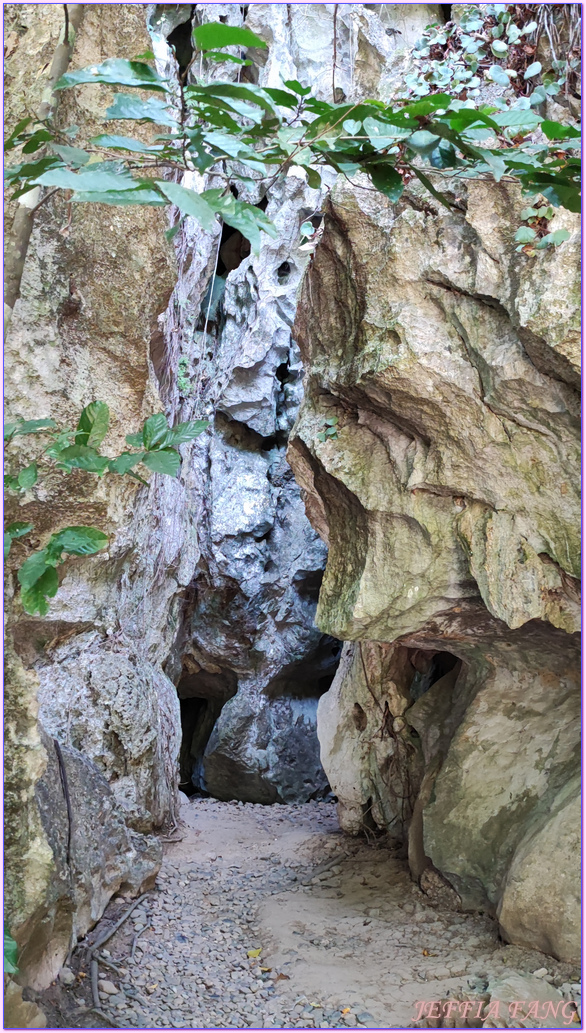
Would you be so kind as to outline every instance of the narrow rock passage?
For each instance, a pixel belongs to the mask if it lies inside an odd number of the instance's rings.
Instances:
[[[165,860],[155,888],[100,953],[119,970],[100,965],[101,1009],[121,1028],[282,1028],[410,1027],[417,1013],[417,1003],[462,994],[479,1001],[488,985],[523,976],[546,999],[572,996],[570,968],[538,953],[504,945],[498,939],[496,924],[488,917],[435,910],[409,878],[407,865],[385,840],[370,844],[346,837],[339,831],[334,804],[320,802],[297,806],[234,804],[193,798],[181,804],[181,841],[166,845]],[[91,1025],[79,994],[88,994],[88,977],[78,975],[75,984],[60,993],[86,1017],[70,1025]],[[119,901],[110,908],[114,919],[123,909]]]

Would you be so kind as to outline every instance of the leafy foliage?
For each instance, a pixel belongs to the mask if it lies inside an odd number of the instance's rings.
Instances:
[[[518,252],[522,252],[531,257],[535,255],[538,250],[543,250],[549,247],[558,246],[571,237],[568,230],[562,227],[552,232],[549,231],[549,222],[555,213],[553,207],[543,205],[539,207],[528,207],[521,212],[521,218],[526,223],[518,228],[514,239],[519,245],[514,249]]]
[[[22,494],[37,484],[40,472],[46,475],[52,468],[66,475],[78,469],[102,476],[108,473],[131,476],[145,484],[144,479],[134,469],[142,464],[147,470],[176,477],[182,462],[177,446],[196,438],[209,424],[204,420],[189,421],[170,428],[164,413],[154,414],[147,419],[140,433],[127,436],[127,443],[135,449],[111,458],[100,453],[99,449],[108,432],[110,415],[108,406],[104,402],[96,401],[84,407],[75,430],[58,428],[53,420],[20,421],[5,426],[5,442],[10,446],[21,435],[45,434],[48,440],[36,460],[18,469],[19,453],[8,457],[5,487],[11,493]],[[59,582],[56,569],[70,556],[89,556],[105,548],[108,543],[108,535],[93,526],[68,526],[53,534],[43,549],[30,553],[18,570],[17,578],[21,588],[21,602],[26,612],[43,616],[48,612],[49,600],[57,594]],[[4,557],[8,556],[14,539],[24,538],[34,530],[32,523],[22,521],[9,523],[4,532]]]
[[[294,80],[284,80],[282,88],[264,88],[248,83],[196,81],[183,89],[185,111],[177,117],[167,101],[171,86],[146,62],[114,59],[63,76],[56,86],[61,90],[92,82],[123,86],[128,92],[117,93],[104,118],[150,124],[161,130],[147,143],[132,136],[99,134],[85,151],[62,141],[44,124],[22,120],[5,142],[9,151],[19,147],[25,160],[6,171],[17,196],[36,185],[71,191],[72,202],[91,201],[114,205],[162,205],[171,201],[182,214],[195,218],[206,230],[212,230],[218,218],[243,233],[258,254],[262,233],[275,234],[274,226],[260,208],[237,199],[230,190],[231,183],[256,184],[265,190],[294,165],[305,171],[310,187],[319,188],[324,168],[349,176],[361,171],[393,202],[398,201],[407,182],[416,176],[436,199],[449,206],[450,200],[437,188],[437,177],[515,178],[531,194],[541,193],[550,203],[579,211],[579,169],[576,128],[546,121],[536,112],[532,96],[519,96],[512,105],[503,100],[476,106],[480,75],[510,84],[519,73],[494,61],[508,59],[511,47],[526,45],[536,27],[530,23],[520,26],[504,5],[489,5],[488,21],[471,5],[460,25],[429,28],[419,50],[420,67],[406,80],[411,96],[390,104],[374,100],[333,105],[311,96],[311,90]],[[266,48],[266,44],[255,33],[218,22],[199,26],[193,31],[197,47],[220,60],[247,61],[225,52],[228,47]],[[219,178],[224,185],[198,192],[174,181],[190,169]],[[529,85],[538,72],[537,61],[525,62],[522,80]],[[447,64],[434,58],[437,49],[449,51]],[[536,88],[550,95],[558,89],[551,83]],[[134,88],[154,94],[145,100],[134,93]],[[157,170],[165,170],[165,178],[156,178]]]
[[[4,972],[10,974],[16,974],[18,970],[17,962],[18,958],[18,948],[16,943],[5,924],[4,929]]]

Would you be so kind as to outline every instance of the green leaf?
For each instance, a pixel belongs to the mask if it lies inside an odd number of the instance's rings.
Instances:
[[[312,189],[319,189],[321,186],[321,177],[319,173],[316,168],[309,166],[306,165],[302,166],[305,170],[307,174],[307,180],[308,186]]]
[[[5,474],[4,477],[4,486],[5,490],[21,491],[20,489],[17,478],[13,476]]]
[[[509,49],[508,44],[501,40],[498,39],[493,41],[491,45],[491,49],[494,55],[498,57],[502,57],[503,55],[507,54]]]
[[[162,149],[162,145],[148,144],[135,138],[118,135],[105,134],[101,134],[91,139],[91,141],[94,145],[110,149],[121,150],[125,150],[136,153],[158,154]]]
[[[536,216],[538,212],[538,210],[532,207],[529,207],[522,210],[520,214],[520,218],[524,221]]]
[[[97,528],[89,526],[69,526],[52,535],[45,550],[47,563],[54,566],[62,561],[62,553],[65,552],[71,555],[84,556],[95,554],[108,545],[108,536]]]
[[[176,450],[169,448],[163,448],[157,451],[149,452],[143,460],[145,466],[155,472],[175,477],[180,468],[181,464],[181,458],[179,454]]]
[[[270,96],[278,105],[291,109],[297,108],[299,101],[299,97],[292,93],[276,88],[265,87],[264,92]]]
[[[145,89],[164,93],[168,92],[168,87],[155,70],[149,65],[141,62],[124,60],[119,58],[110,58],[98,65],[93,65],[83,69],[65,73],[53,87],[57,90],[66,89],[77,85],[91,83],[100,83]]]
[[[501,127],[517,127],[529,129],[534,129],[542,122],[542,118],[535,112],[529,108],[527,109],[509,109],[505,111],[493,113],[491,117],[496,124]]]
[[[142,461],[146,453],[142,451],[137,453],[124,452],[119,456],[109,461],[109,467],[110,471],[122,475],[127,474],[135,466]],[[140,441],[142,444],[142,435],[136,435]]]
[[[222,52],[224,51],[206,51],[205,56],[206,60],[212,60],[218,62],[230,62],[242,66],[252,66],[252,60],[244,59]]]
[[[8,525],[5,530],[13,538],[19,538],[29,533],[33,528],[33,524],[28,522],[20,521],[15,521]]]
[[[515,241],[523,243],[527,243],[533,240],[536,235],[536,231],[530,227],[525,226],[521,226],[517,231],[514,238]]]
[[[20,135],[28,126],[32,121],[32,117],[29,116],[19,121],[5,141],[4,146],[4,150],[7,151],[15,148],[18,144],[18,139]]]
[[[7,526],[4,532],[4,559],[6,559],[10,551],[12,540],[19,538],[29,533],[33,528],[33,524],[20,521],[11,523]]]
[[[24,154],[34,153],[36,151],[44,144],[54,139],[53,134],[44,128],[33,133],[22,149]]]
[[[18,972],[17,964],[18,956],[18,948],[16,943],[5,924],[4,931],[4,972],[10,974],[14,974]]]
[[[547,235],[549,242],[557,246],[570,238],[571,234],[566,228],[560,228]]]
[[[143,447],[143,432],[135,433],[134,434],[126,435],[125,439],[127,444],[131,446],[139,447]]]
[[[96,449],[106,436],[109,426],[109,408],[106,403],[99,401],[91,403],[83,409],[78,423],[77,432],[75,436],[75,444],[89,446]]]
[[[541,124],[541,129],[549,140],[563,140],[577,138],[581,137],[581,130],[571,125],[566,125],[555,121],[545,120]]]
[[[25,490],[30,488],[37,482],[38,476],[38,471],[37,464],[34,462],[20,471],[18,475],[18,483],[21,489]]]
[[[510,80],[506,73],[500,65],[492,65],[488,72],[490,79],[499,85],[504,86],[510,86]]]
[[[149,450],[162,447],[165,443],[169,430],[167,419],[164,413],[158,413],[150,416],[145,422],[142,434],[142,439],[145,449]]]
[[[95,449],[83,445],[75,444],[60,451],[57,457],[59,463],[68,469],[76,468],[102,475],[108,469],[109,461],[107,458],[98,455]]]
[[[34,584],[27,588],[23,587],[21,591],[21,600],[24,610],[28,613],[33,615],[37,613],[43,617],[47,614],[49,607],[47,599],[55,596],[59,587],[57,571],[52,567],[47,567],[44,573]]]
[[[34,433],[38,433],[51,428],[56,428],[57,424],[51,419],[40,419],[40,420],[18,421],[20,422],[6,424],[4,428],[4,436],[5,440],[16,436]]]
[[[158,192],[152,189],[141,186],[134,190],[116,190],[80,192],[74,194],[71,200],[77,203],[97,203],[115,206],[123,206],[140,205],[164,207],[167,202]]]
[[[227,25],[220,22],[213,22],[198,26],[193,29],[192,37],[199,50],[208,50],[237,45],[247,48],[251,47],[264,49],[268,48],[266,42],[254,33],[247,29]]]
[[[245,238],[249,240],[253,253],[258,254],[261,242],[260,230],[274,237],[278,235],[278,231],[262,210],[253,205],[236,200],[232,194],[225,194],[222,189],[214,189],[203,191],[202,197],[221,215],[224,222],[241,232]]]
[[[83,149],[69,146],[53,144],[52,148],[64,161],[77,167],[81,167],[87,164],[90,158],[90,154]]]
[[[178,124],[168,109],[165,100],[154,97],[143,100],[130,94],[115,94],[113,102],[106,112],[106,120],[123,120],[127,119],[154,123],[179,129]]]
[[[535,76],[541,71],[542,65],[540,61],[536,61],[529,65],[524,74],[524,79],[526,80]]]
[[[291,90],[295,93],[302,97],[308,96],[311,92],[311,87],[304,87],[296,80],[283,80],[284,86]]]
[[[428,178],[421,170],[414,166],[411,166],[411,170],[431,194],[445,207],[452,212],[452,207],[446,197],[436,189]]]
[[[339,421],[339,417],[335,416],[333,417],[326,418],[325,422],[327,426],[336,426]]]
[[[398,172],[389,164],[369,164],[365,166],[365,170],[369,175],[374,186],[386,196],[394,203],[400,199],[404,189],[404,183],[402,178]]]
[[[216,226],[215,211],[200,194],[174,183],[166,181],[156,181],[159,188],[163,194],[185,214],[194,218],[205,230],[210,231]]]
[[[209,420],[198,420],[196,421],[189,421],[179,424],[170,430],[167,435],[164,443],[173,446],[196,439],[209,425]]]
[[[102,171],[94,166],[89,169],[82,170],[77,173],[65,168],[51,169],[39,176],[36,181],[41,185],[88,192],[117,191],[131,191],[137,189],[140,181],[134,179],[127,171],[118,174],[108,171]]]
[[[17,575],[18,580],[22,587],[26,589],[32,587],[44,574],[48,567],[46,550],[44,549],[30,555],[20,568]]]

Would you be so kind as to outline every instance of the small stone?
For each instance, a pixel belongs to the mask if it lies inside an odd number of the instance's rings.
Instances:
[[[76,978],[74,973],[68,967],[64,966],[59,971],[58,977],[59,981],[62,985],[69,986],[74,983]]]
[[[548,974],[548,973],[547,969],[543,967],[533,972],[533,976],[537,978],[545,978]]]
[[[110,980],[99,980],[98,985],[99,990],[108,995],[114,995],[118,994],[118,989]]]
[[[374,1022],[374,1018],[371,1013],[366,1011],[358,1013],[356,1017],[358,1022],[363,1025],[369,1023]]]

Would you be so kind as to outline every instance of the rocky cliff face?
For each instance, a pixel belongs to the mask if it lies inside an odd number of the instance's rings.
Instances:
[[[50,416],[70,425],[83,405],[102,398],[112,409],[112,451],[150,414],[164,408],[172,421],[208,415],[211,430],[183,449],[181,478],[154,476],[148,488],[78,475],[48,484],[42,506],[29,492],[9,517],[34,521],[37,547],[66,522],[97,524],[112,535],[108,553],[67,563],[47,618],[29,618],[14,601],[14,569],[25,556],[16,542],[10,557],[7,723],[8,915],[20,945],[22,980],[41,987],[53,978],[72,942],[97,920],[113,892],[149,885],[158,868],[161,846],[153,833],[174,822],[178,779],[198,791],[262,802],[303,800],[335,788],[344,828],[384,827],[409,836],[413,874],[451,904],[496,908],[506,937],[569,957],[574,950],[574,882],[557,874],[575,848],[575,797],[576,441],[575,239],[529,263],[511,253],[511,212],[519,198],[480,184],[459,193],[460,213],[444,215],[414,190],[398,208],[367,192],[337,186],[330,202],[295,170],[266,196],[240,195],[264,206],[280,232],[253,257],[231,231],[208,235],[187,219],[172,246],[163,234],[178,213],[147,209],[103,209],[51,199],[39,211],[7,345],[8,418]],[[178,74],[167,38],[189,40],[189,18],[246,22],[270,44],[250,74],[275,87],[288,75],[331,98],[333,5],[186,5],[87,5],[73,56],[76,68],[113,56],[132,57],[152,45],[163,68]],[[347,97],[390,96],[408,62],[407,45],[440,13],[435,5],[339,5],[336,86]],[[15,40],[8,67],[11,125],[18,120],[35,71],[47,63],[61,27],[58,7],[12,4]],[[109,91],[86,88],[62,99],[59,118],[80,125],[80,142],[96,133]],[[323,235],[308,273],[308,252],[299,248],[299,226],[310,217]],[[330,415],[339,415],[338,438],[322,445],[317,437]],[[284,455],[305,392],[289,454],[298,485]],[[206,74],[227,78],[234,69],[214,65]],[[549,915],[534,884],[548,885]],[[319,698],[321,757],[315,732]],[[291,332],[303,281],[297,329]]]
[[[498,914],[504,938],[569,959],[578,954],[578,717],[577,642],[579,591],[578,511],[578,223],[565,211],[555,217],[573,233],[565,247],[530,261],[514,252],[511,239],[522,200],[514,189],[471,183],[452,187],[458,210],[449,214],[413,187],[397,206],[359,187],[337,186],[332,195],[323,236],[305,281],[295,330],[307,372],[305,400],[288,453],[306,495],[308,514],[330,547],[316,621],[324,631],[349,641],[333,687],[320,703],[318,722],[324,766],[339,800],[341,823],[351,833],[369,825],[408,834],[411,869],[423,888],[455,906],[484,908]],[[328,417],[338,416],[338,437],[320,443],[318,432]]]

